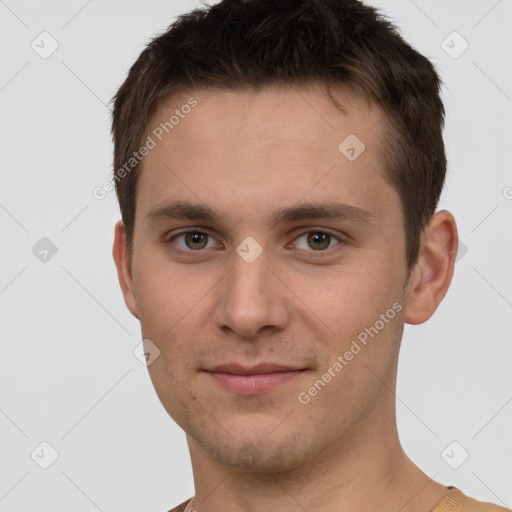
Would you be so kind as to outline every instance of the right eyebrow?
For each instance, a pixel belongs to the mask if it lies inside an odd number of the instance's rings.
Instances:
[[[185,201],[172,201],[158,204],[149,211],[145,219],[146,223],[150,223],[159,219],[167,218],[174,219],[200,220],[207,221],[221,221],[221,216],[219,212],[210,207],[205,205],[192,203]]]

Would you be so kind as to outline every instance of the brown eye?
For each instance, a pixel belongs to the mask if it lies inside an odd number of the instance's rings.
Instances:
[[[301,234],[296,240],[295,244],[297,248],[311,252],[317,251],[318,252],[324,252],[342,242],[338,237],[329,233],[321,231],[311,231]]]
[[[203,249],[207,243],[208,237],[205,233],[195,232],[185,233],[185,242],[186,246],[190,249]]]
[[[307,242],[310,247],[315,250],[321,250],[325,249],[329,246],[331,238],[330,234],[319,232],[309,233],[307,238]]]
[[[168,242],[173,244],[183,251],[193,252],[194,251],[199,251],[203,249],[208,249],[216,246],[215,241],[212,236],[206,233],[198,231],[187,231],[175,235],[168,240]]]

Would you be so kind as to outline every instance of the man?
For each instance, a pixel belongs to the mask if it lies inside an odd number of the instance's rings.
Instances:
[[[498,511],[506,509],[470,498],[459,489],[433,481],[408,458],[401,447],[396,427],[395,394],[397,364],[404,323],[418,324],[430,319],[450,286],[458,244],[455,220],[448,211],[435,211],[445,178],[446,160],[442,136],[444,109],[439,96],[440,80],[431,63],[405,43],[394,27],[373,9],[356,0],[226,0],[183,16],[143,51],[116,95],[113,118],[115,184],[123,220],[116,224],[113,253],[127,308],[140,320],[151,379],[165,409],[187,434],[196,488],[195,496],[173,511],[313,511],[368,510],[412,512],[464,510]]]

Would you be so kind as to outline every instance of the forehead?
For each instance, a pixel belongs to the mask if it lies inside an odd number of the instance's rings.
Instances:
[[[137,209],[143,213],[156,204],[172,197],[215,200],[222,210],[224,200],[233,206],[238,198],[241,204],[259,197],[260,207],[276,201],[294,203],[306,193],[312,201],[317,194],[334,201],[341,195],[351,196],[352,201],[378,199],[383,187],[390,188],[384,177],[381,154],[381,139],[385,129],[382,112],[370,104],[366,99],[347,88],[333,90],[336,107],[324,88],[318,87],[303,88],[283,86],[258,90],[197,90],[169,96],[161,102],[146,132],[155,142],[155,146],[144,159],[137,194]]]
[[[200,139],[204,147],[221,139],[223,144],[235,145],[246,136],[274,139],[310,149],[317,147],[319,141],[336,142],[350,129],[366,140],[366,145],[373,146],[378,139],[383,117],[381,110],[347,86],[339,86],[331,91],[331,98],[324,86],[311,85],[306,88],[288,85],[277,85],[258,90],[251,89],[219,90],[195,90],[168,96],[160,101],[148,131],[164,127],[163,137],[172,145],[172,134],[179,134],[181,138],[193,138]],[[188,108],[193,101],[197,106]]]

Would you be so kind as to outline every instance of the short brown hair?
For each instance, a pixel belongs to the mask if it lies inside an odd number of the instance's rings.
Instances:
[[[387,181],[399,192],[404,218],[407,263],[410,270],[417,261],[421,234],[436,209],[446,175],[446,159],[442,133],[445,112],[440,96],[441,81],[431,62],[405,42],[393,24],[374,8],[354,0],[223,0],[216,4],[198,9],[178,17],[168,30],[151,41],[130,69],[128,76],[114,97],[112,129],[114,144],[114,175],[141,145],[160,100],[171,93],[200,89],[259,89],[273,85],[324,85],[331,96],[330,87],[346,85],[361,93],[385,113],[387,130],[383,141],[386,148],[383,157]],[[132,256],[137,181],[142,169],[139,163],[121,179],[114,179],[125,230],[128,253]]]

